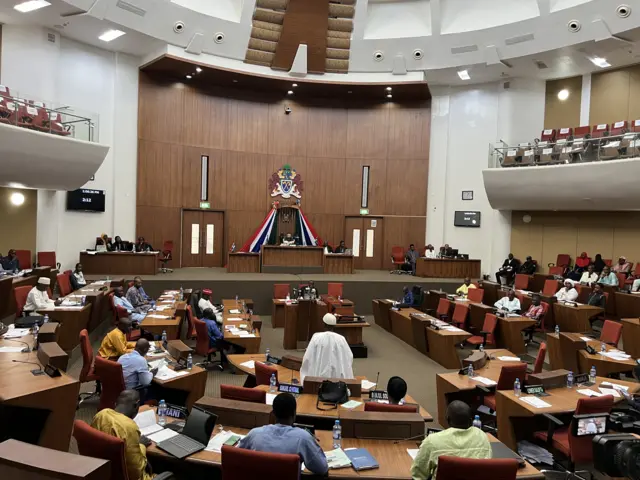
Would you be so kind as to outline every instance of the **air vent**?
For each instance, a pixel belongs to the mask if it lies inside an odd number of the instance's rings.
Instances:
[[[505,66],[509,68],[512,68],[512,64],[504,60],[501,60],[500,63]]]
[[[534,40],[534,34],[525,34],[527,35],[523,35],[515,37],[510,38],[505,40],[505,44],[509,46],[510,45],[526,42]]]
[[[116,4],[116,6],[124,10],[126,10],[139,16],[144,17],[147,11],[133,4],[123,0],[118,0]]]
[[[459,54],[473,52],[478,51],[478,46],[476,45],[466,45],[468,46],[455,47],[451,48],[451,53],[454,54]]]
[[[53,33],[48,33],[47,36],[47,40],[52,43],[56,43],[56,35]]]
[[[535,63],[538,69],[547,69],[549,68],[547,64],[542,61],[536,61],[533,63]]]

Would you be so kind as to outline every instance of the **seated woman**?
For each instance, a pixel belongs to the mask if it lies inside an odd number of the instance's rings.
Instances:
[[[312,338],[304,355],[300,372],[300,382],[303,383],[306,376],[329,378],[354,378],[353,371],[353,355],[345,338],[341,335],[333,332],[328,331],[315,333]],[[323,317],[323,322],[329,326],[336,325],[337,320],[335,315],[328,313]]]

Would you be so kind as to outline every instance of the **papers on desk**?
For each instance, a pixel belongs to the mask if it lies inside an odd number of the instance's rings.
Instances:
[[[606,381],[601,382],[601,386],[609,387],[613,388],[617,390],[621,390],[628,391],[629,387],[627,386],[623,386],[623,385],[610,382]]]
[[[255,362],[254,360],[250,360],[240,364],[240,366],[242,366],[251,369],[255,369]]]
[[[160,351],[162,352],[154,353],[156,352],[150,349],[148,353],[147,352],[147,357],[158,357],[167,355],[167,352],[164,350]]]
[[[327,462],[329,469],[336,469],[348,467],[351,465],[351,461],[342,449],[339,448],[334,450],[324,452]]]
[[[1,347],[0,348],[0,353],[18,353],[22,352],[23,348],[26,348],[24,347],[9,347],[3,346]]]
[[[238,434],[231,431],[222,431],[210,439],[205,449],[205,450],[217,453],[221,453],[221,449],[224,443],[228,440],[233,436],[236,435],[242,439],[247,435]]]
[[[543,463],[549,465],[553,465],[553,455],[549,451],[544,448],[540,446],[527,441],[520,441],[517,446],[518,454],[528,461],[532,463]]]
[[[361,388],[364,389],[369,390],[375,387],[376,385],[377,384],[366,379],[361,381]]]
[[[591,397],[597,397],[602,396],[602,394],[593,390],[587,389],[579,389],[576,391],[580,394],[585,395]]]
[[[165,296],[176,295],[180,293],[179,290],[168,290],[162,295]]]
[[[172,317],[167,315],[151,314],[147,314],[145,318],[149,318],[164,319],[171,319]]]
[[[80,297],[79,295],[80,299],[76,299],[76,296],[71,296],[66,298],[61,302],[61,306],[67,307],[78,306],[82,306],[81,303],[81,295]]]
[[[182,370],[177,372],[168,368],[167,366],[162,366],[158,371],[155,377],[161,380],[168,380],[176,378],[181,376],[188,375],[190,372],[187,370]]]
[[[599,354],[610,359],[620,361],[625,361],[630,359],[631,357],[632,356],[621,351],[613,349],[606,352],[599,352]]]
[[[80,310],[84,309],[82,305],[66,305],[62,304],[58,306],[55,306],[51,309],[42,309],[45,310]]]
[[[266,393],[266,398],[265,403],[268,405],[273,405],[273,402],[277,394]]]
[[[407,452],[414,461],[419,451],[419,449],[407,449]]]
[[[456,332],[463,332],[465,331],[456,327],[452,326],[448,325],[450,326],[445,326],[440,328],[445,331]]]
[[[23,336],[29,335],[31,329],[27,328],[15,328],[12,323],[12,325],[9,325],[8,331],[3,335],[3,338],[7,339],[25,337]]]
[[[533,396],[527,396],[525,397],[521,397],[520,400],[523,401],[536,408],[547,408],[553,406],[537,397]]]
[[[363,403],[353,400],[351,400],[347,402],[343,404],[342,403],[342,407],[348,409],[353,409],[357,407]]]
[[[146,410],[146,411],[138,413],[133,420],[138,426],[142,435],[148,436],[159,431],[163,430],[163,427],[157,424],[155,411],[151,410]]]
[[[231,314],[239,314],[242,312],[238,309],[230,309],[229,312]]]
[[[474,376],[470,378],[472,379],[472,380],[480,382],[488,386],[494,386],[498,383],[488,378],[480,376]]]
[[[172,308],[168,305],[156,305],[155,308],[155,310],[160,311],[166,310]]]
[[[178,435],[178,432],[170,429],[161,429],[161,430],[153,434],[146,436],[151,440],[156,443],[158,443]]]
[[[510,356],[501,356],[497,358],[499,359],[497,360],[504,361],[508,361],[519,362],[522,360],[518,357]]]
[[[167,360],[163,358],[164,359],[157,360],[150,362],[148,362],[148,364],[151,368],[152,369],[157,368],[159,369],[167,365]]]
[[[579,338],[583,341],[588,342],[595,340],[593,339],[588,337],[582,336]]]
[[[611,395],[615,398],[620,398],[621,396],[619,392],[615,389],[611,388],[612,389],[608,388],[599,387],[599,389],[602,393],[604,395]]]
[[[242,321],[243,319],[239,317],[230,317],[226,319],[228,320],[226,321],[234,321],[232,322],[238,321]]]

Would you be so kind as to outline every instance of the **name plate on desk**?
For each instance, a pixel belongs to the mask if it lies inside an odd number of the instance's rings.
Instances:
[[[290,393],[295,395],[299,395],[303,393],[303,388],[301,385],[297,384],[292,384],[280,383],[278,386],[278,391],[281,393]]]
[[[388,401],[388,394],[386,391],[382,390],[371,390],[369,393],[369,397],[371,400],[378,401]]]
[[[534,395],[539,397],[542,396],[549,396],[549,394],[545,393],[545,390],[543,385],[529,385],[524,387],[525,393],[528,395]]]
[[[266,358],[267,365],[268,364],[272,364],[279,365],[282,363],[282,359],[271,355],[267,355]]]

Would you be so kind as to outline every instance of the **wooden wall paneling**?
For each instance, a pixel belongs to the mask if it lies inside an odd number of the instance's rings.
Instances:
[[[531,223],[527,224],[522,221],[522,212],[514,212],[512,216],[511,247],[510,252],[523,263],[529,255],[540,264],[539,271],[546,271],[546,264],[543,264],[543,225],[539,225]]]
[[[598,252],[605,258],[612,258],[614,248],[614,229],[607,226],[602,227],[584,226],[578,226],[576,251],[572,258],[577,258],[582,252],[586,252],[593,260]]]
[[[184,104],[182,126],[183,124],[183,144],[187,145],[223,149],[228,148],[229,126],[229,99],[212,95],[187,86],[184,90],[183,99]]]
[[[426,215],[428,172],[428,159],[397,159],[390,157],[387,161],[387,168],[385,189],[386,193],[385,215]]]
[[[346,153],[347,127],[347,110],[343,108],[326,108],[319,106],[313,105],[309,111],[308,124],[307,155],[311,157],[345,158]]]
[[[266,168],[268,156],[264,154],[260,154],[237,152],[228,152],[226,171],[226,208],[230,210],[249,211],[261,211],[264,207],[264,197],[258,193],[264,191],[265,183],[268,173]]]
[[[346,240],[344,237],[344,215],[322,214],[315,213],[311,214],[307,214],[305,213],[306,217],[323,241],[328,241],[332,246],[337,246],[341,240]]]
[[[630,73],[626,70],[613,70],[592,75],[591,95],[590,106],[590,126],[603,123],[611,123],[620,120],[626,119],[628,112],[628,103],[630,91]]]
[[[640,228],[630,225],[629,227],[615,228],[613,237],[614,237],[612,257],[602,257],[605,258],[613,258],[615,260],[622,256],[626,256],[628,260],[635,263],[640,262],[640,247],[638,240],[640,237]]]
[[[148,141],[140,139],[138,151],[137,200],[138,205],[174,207],[182,207],[183,171],[183,147],[179,145],[173,145],[164,143]]]
[[[429,104],[423,105],[418,108],[391,103],[389,107],[389,135],[388,154],[389,158],[423,158],[428,159],[429,151],[431,112]]]
[[[269,104],[254,100],[247,100],[235,99],[229,103],[229,112],[228,145],[229,150],[235,151],[259,153],[263,153],[267,152],[269,143]]]
[[[304,209],[314,213],[335,214],[344,214],[344,201],[345,195],[359,195],[359,192],[355,192],[351,187],[345,184],[345,159],[341,158],[308,158],[306,167],[308,180],[305,184],[305,194],[303,206]]]
[[[345,215],[359,215],[359,211],[362,206],[361,200],[362,184],[362,172],[363,166],[369,166],[368,208],[371,215],[380,215],[384,213],[386,202],[387,159],[365,158],[347,158],[345,165],[345,173],[344,182],[345,190],[344,199],[345,203],[344,210]]]
[[[226,209],[227,176],[227,150],[210,149],[198,147],[184,147],[183,178],[183,208],[199,208],[201,199],[201,155],[209,155],[208,188],[208,200],[212,209],[222,210]]]
[[[545,105],[544,128],[548,129],[552,128],[575,127],[580,125],[581,92],[582,90],[582,77],[578,76],[559,80],[551,80],[546,82]],[[558,92],[566,88],[569,92],[569,96],[565,101],[558,99]],[[535,135],[539,135],[538,131]]]
[[[183,112],[184,104],[183,99],[184,85],[176,82],[166,83],[158,83],[157,79],[152,79],[140,71],[139,92],[139,126],[138,131],[140,139],[172,143],[181,143],[183,130]]]
[[[542,263],[545,267],[549,263],[555,263],[558,254],[569,254],[572,258],[572,263],[575,259],[575,255],[577,240],[577,227],[572,225],[560,226],[553,226],[545,225],[543,232],[543,242]]]
[[[637,119],[640,119],[640,65],[628,67],[628,69],[630,76],[629,97],[628,102],[628,109],[627,116],[624,118],[632,122]],[[622,120],[623,118],[618,119]]]
[[[272,174],[281,169],[285,164],[289,164],[297,173],[301,175],[303,186],[301,204],[303,211],[307,212],[307,185],[314,181],[308,174],[307,165],[307,158],[303,156],[293,156],[271,155],[266,155],[266,174],[264,180],[264,187],[261,187],[265,193],[265,202],[264,207],[266,211],[270,211],[274,199],[271,195],[271,190],[269,185]]]
[[[308,109],[304,106],[287,99],[280,102],[269,104],[269,116],[268,123],[269,131],[268,154],[291,155],[299,155],[303,156],[307,154],[308,130]],[[290,114],[285,114],[285,105],[288,105],[292,110]]]
[[[387,158],[389,151],[389,103],[384,103],[374,106],[369,106],[366,108],[360,108],[357,106],[353,106],[348,109],[347,142],[346,156],[349,158]]]
[[[172,266],[178,266],[181,249],[181,208],[177,207],[166,207],[138,205],[136,215],[136,237],[142,236],[155,248],[159,250],[163,247],[164,242],[169,240],[174,242]]]
[[[384,219],[384,255],[385,259],[391,255],[391,250],[393,246],[401,246],[407,250],[412,242],[418,251],[422,251],[425,245],[426,217],[410,217],[386,216]],[[368,217],[364,217],[366,227],[370,225]],[[385,263],[382,268],[386,268],[390,266]]]
[[[260,225],[268,212],[266,211],[239,211],[227,210],[225,213],[225,244],[227,253],[235,241],[236,246],[236,250],[239,250]]]

